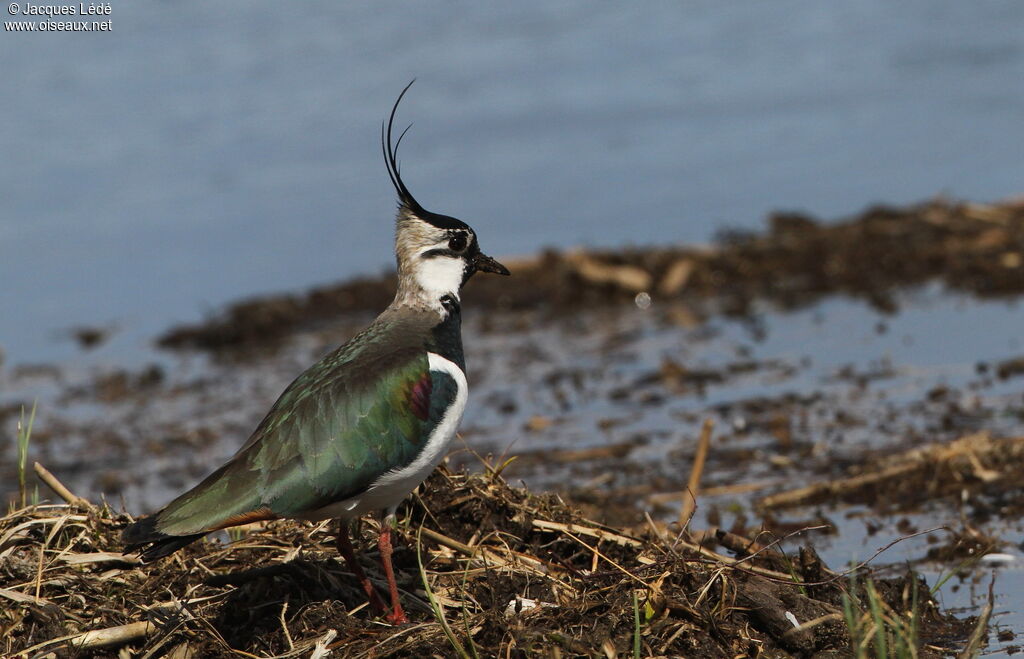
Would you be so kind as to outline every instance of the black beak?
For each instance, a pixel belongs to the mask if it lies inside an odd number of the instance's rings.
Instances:
[[[473,261],[473,265],[476,271],[488,272],[507,276],[511,274],[507,268],[492,258],[480,252],[475,257]]]

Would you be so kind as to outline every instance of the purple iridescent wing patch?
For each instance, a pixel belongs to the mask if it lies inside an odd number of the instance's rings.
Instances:
[[[432,390],[432,378],[430,372],[426,371],[422,377],[413,385],[409,398],[411,407],[414,415],[422,421],[426,421],[429,417],[430,413],[430,402]]]

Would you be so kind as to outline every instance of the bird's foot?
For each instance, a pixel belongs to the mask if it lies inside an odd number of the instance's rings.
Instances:
[[[409,621],[401,606],[397,606],[392,612],[388,613],[385,618],[388,623],[396,626],[409,624]]]

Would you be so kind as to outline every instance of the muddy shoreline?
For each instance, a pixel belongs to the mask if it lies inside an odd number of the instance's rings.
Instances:
[[[808,543],[833,563],[867,553],[887,539],[909,537],[873,562],[898,578],[905,567],[958,574],[952,589],[983,590],[982,557],[1015,552],[1024,532],[1010,524],[1024,508],[1014,477],[1024,466],[1024,400],[1018,392],[1024,352],[1013,331],[1020,321],[1016,301],[1024,290],[1024,205],[959,203],[937,200],[905,209],[876,208],[834,224],[792,214],[773,216],[762,234],[725,234],[714,246],[547,253],[512,263],[514,278],[476,278],[465,291],[466,347],[474,399],[448,467],[482,472],[485,464],[504,464],[503,477],[562,497],[593,523],[640,536],[675,519],[695,457],[699,426],[709,418],[715,425],[690,539],[741,555],[742,541],[799,534],[777,546],[793,557]],[[59,475],[75,492],[136,513],[153,509],[233,453],[284,386],[307,365],[359,329],[391,299],[393,281],[386,276],[238,303],[196,325],[171,328],[158,339],[163,356],[152,364],[71,369],[56,363],[1,368],[0,428],[12,438],[22,408],[40,400],[30,454]],[[934,633],[939,647],[961,647],[972,620],[943,617]],[[1005,621],[1024,608],[1011,580],[998,592]],[[14,441],[1,447],[4,483],[17,483]],[[989,638],[1007,653],[1013,651],[1015,624]],[[102,332],[78,328],[83,351],[103,345]],[[260,652],[281,650],[277,636]],[[790,649],[798,657],[826,649]],[[949,529],[915,537],[932,526]],[[339,620],[332,608],[321,619]]]
[[[738,315],[749,314],[754,302],[765,301],[789,309],[811,305],[825,296],[840,294],[867,300],[873,307],[888,312],[895,311],[894,289],[938,281],[951,290],[982,296],[1015,296],[1024,291],[1024,203],[982,204],[936,200],[908,208],[874,207],[857,216],[834,222],[794,213],[771,215],[764,233],[724,232],[714,246],[582,251],[548,250],[536,257],[509,261],[515,276],[507,280],[479,277],[463,293],[466,308],[491,312],[537,311],[556,314],[625,303],[645,294],[653,302],[713,303],[719,312]],[[234,304],[201,324],[172,327],[157,340],[161,347],[215,350],[270,342],[316,322],[328,322],[345,314],[378,312],[390,302],[394,289],[393,276],[357,279],[296,294],[263,297]]]

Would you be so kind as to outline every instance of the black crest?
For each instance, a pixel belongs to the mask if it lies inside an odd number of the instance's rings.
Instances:
[[[396,101],[386,122],[382,123],[382,149],[390,179],[397,193],[400,205],[405,208],[417,217],[441,229],[470,229],[466,224],[455,218],[430,212],[424,209],[416,200],[410,192],[401,177],[399,163],[397,159],[398,149],[402,140],[412,125],[405,128],[399,136],[397,141],[393,142],[393,127],[396,113],[401,100],[415,81],[414,78],[402,91]]]

